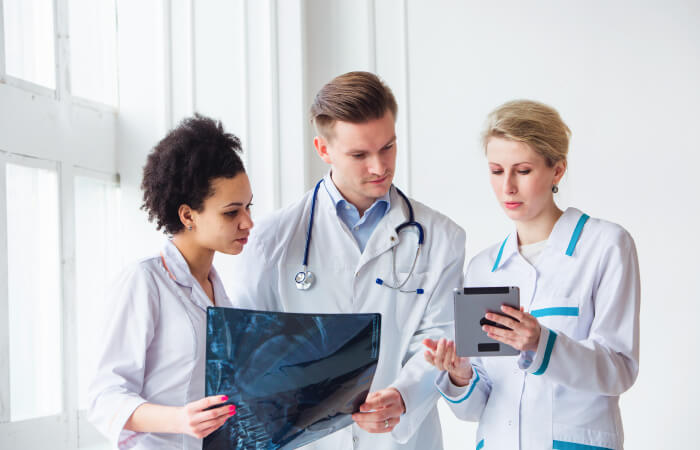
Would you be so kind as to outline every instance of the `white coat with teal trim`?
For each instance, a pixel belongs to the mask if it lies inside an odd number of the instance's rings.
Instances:
[[[377,284],[375,279],[392,280],[392,248],[396,247],[396,268],[400,281],[408,275],[416,251],[417,239],[413,232],[396,234],[395,228],[408,219],[407,206],[393,187],[390,192],[390,209],[377,225],[362,253],[351,233],[336,213],[336,206],[323,187],[318,193],[307,267],[317,276],[314,285],[307,291],[297,290],[294,277],[302,268],[313,191],[308,192],[300,201],[257,222],[251,233],[248,245],[236,260],[237,266],[232,284],[232,301],[237,307],[310,313],[380,313],[382,317],[379,362],[371,387],[372,391],[393,387],[401,393],[407,410],[391,433],[371,434],[354,425],[338,431],[305,447],[314,450],[429,450],[442,448],[441,428],[436,407],[439,396],[433,384],[437,371],[424,360],[422,339],[430,337],[434,339],[450,335],[453,321],[452,291],[463,283],[465,232],[449,218],[412,199],[416,222],[422,223],[425,233],[425,241],[412,275],[403,290],[424,289],[424,294],[399,292]]]
[[[615,224],[586,216],[578,209],[568,208],[557,222],[535,268],[519,254],[516,233],[511,233],[505,240],[483,251],[471,260],[465,275],[465,286],[519,286],[522,306],[537,318],[542,328],[537,352],[522,352],[520,356],[472,358],[474,373],[469,385],[461,388],[452,385],[444,372],[437,377],[436,385],[456,415],[464,420],[479,421],[476,448],[536,450],[549,449],[572,450],[621,450],[623,446],[623,430],[618,402],[619,395],[631,387],[638,374],[640,289],[638,261],[634,241],[625,229]]]

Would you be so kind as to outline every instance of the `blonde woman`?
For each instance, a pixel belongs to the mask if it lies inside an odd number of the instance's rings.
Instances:
[[[520,100],[503,104],[489,115],[483,138],[492,188],[500,205],[514,225],[513,233],[471,259],[465,275],[466,286],[519,286],[521,311],[502,306],[503,315],[490,313],[485,317],[511,329],[482,326],[488,336],[520,350],[519,357],[457,358],[454,342],[446,340],[425,340],[427,360],[442,371],[436,381],[437,388],[460,419],[479,422],[476,449],[558,449],[562,450],[623,449],[623,433],[618,401],[620,395],[632,386],[638,374],[640,282],[635,244],[628,232],[618,225],[599,219],[592,218],[575,208],[559,209],[554,198],[566,169],[570,131],[555,109],[537,102]]]

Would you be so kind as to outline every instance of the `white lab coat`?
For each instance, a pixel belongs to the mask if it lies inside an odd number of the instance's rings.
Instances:
[[[172,406],[181,406],[204,397],[206,344],[206,308],[213,304],[192,275],[184,258],[172,242],[167,241],[161,254],[143,260],[126,269],[114,285],[109,297],[101,340],[98,368],[89,390],[90,402],[88,419],[118,448],[151,449],[157,448],[180,449],[201,449],[202,440],[184,434],[138,433],[122,429],[136,407],[146,402]],[[212,283],[217,306],[231,306],[220,279],[213,266],[209,276]]]
[[[424,288],[425,294],[403,293],[375,284],[376,277],[392,282],[391,248],[400,242],[394,228],[408,219],[408,210],[396,190],[391,188],[390,209],[377,225],[362,254],[346,225],[337,217],[336,208],[325,189],[319,189],[309,254],[308,267],[316,276],[315,284],[307,291],[297,290],[293,276],[301,270],[313,190],[309,192],[298,202],[259,221],[251,234],[249,243],[239,258],[235,279],[236,293],[232,298],[234,305],[245,308],[313,313],[380,313],[382,318],[379,361],[371,392],[393,386],[402,394],[407,410],[392,433],[370,434],[353,425],[309,445],[307,449],[416,449],[425,450],[442,448],[441,428],[435,405],[439,395],[432,384],[437,373],[424,359],[421,341],[427,337],[438,338],[451,333],[453,316],[452,290],[462,285],[465,244],[465,231],[448,218],[418,202],[411,200],[416,220],[424,227],[425,241],[414,272],[404,290]],[[397,247],[397,268],[399,279],[403,280],[410,268],[417,244],[416,234],[401,232],[403,243]]]
[[[619,395],[631,387],[638,373],[640,287],[638,263],[634,240],[621,226],[591,217],[580,229],[580,234],[575,232],[583,213],[570,207],[557,222],[535,268],[518,253],[516,232],[511,233],[506,240],[486,249],[471,260],[465,276],[466,286],[519,286],[521,305],[538,318],[542,330],[537,350],[512,357],[474,358],[471,363],[475,371],[470,384],[462,388],[453,386],[443,371],[435,383],[457,416],[465,420],[478,421],[477,448],[537,450],[548,449],[623,449],[623,433],[618,401]]]

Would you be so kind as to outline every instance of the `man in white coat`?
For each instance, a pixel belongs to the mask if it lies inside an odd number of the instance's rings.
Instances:
[[[392,183],[397,152],[395,126],[397,107],[392,91],[375,75],[367,72],[351,72],[333,79],[319,91],[311,108],[311,116],[317,132],[313,142],[318,154],[330,167],[329,173],[298,202],[259,220],[239,261],[231,294],[235,306],[254,309],[312,313],[382,313],[379,362],[370,392],[359,413],[353,415],[354,424],[311,444],[306,448],[331,450],[342,449],[442,449],[442,438],[436,403],[439,395],[433,384],[436,373],[422,356],[422,339],[452,335],[452,290],[462,286],[465,249],[465,232],[449,218],[404,195]],[[417,255],[421,233],[424,241]],[[398,227],[412,221],[410,226]]]

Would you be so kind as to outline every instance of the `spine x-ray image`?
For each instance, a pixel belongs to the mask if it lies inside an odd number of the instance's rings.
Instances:
[[[207,322],[206,395],[227,395],[238,411],[221,428],[205,438],[203,448],[207,450],[224,449],[293,449],[319,439],[352,423],[351,414],[356,412],[367,396],[377,366],[380,339],[381,319],[380,314],[309,314],[253,311],[231,308],[209,307]]]

